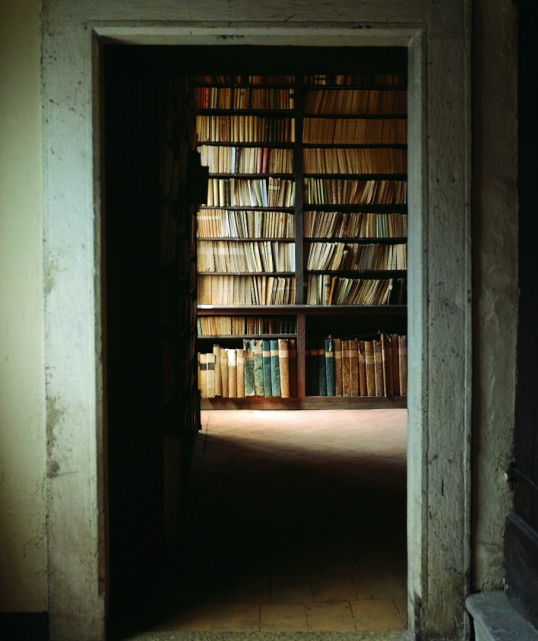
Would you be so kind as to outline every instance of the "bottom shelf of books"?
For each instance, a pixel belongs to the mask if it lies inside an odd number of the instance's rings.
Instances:
[[[202,409],[215,408],[300,409],[330,407],[405,407],[407,392],[407,336],[397,334],[378,334],[368,339],[331,337],[306,342],[306,348],[302,357],[297,350],[297,338],[243,339],[241,348],[213,345],[211,352],[207,351],[198,353],[198,379],[202,400]],[[304,370],[304,396],[298,396],[298,374]],[[303,363],[297,363],[303,357]]]

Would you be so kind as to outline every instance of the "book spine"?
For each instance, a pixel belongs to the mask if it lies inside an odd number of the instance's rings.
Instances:
[[[290,386],[290,394],[293,398],[297,396],[297,354],[296,339],[289,339],[289,364]]]
[[[254,391],[256,396],[261,397],[265,396],[264,387],[264,378],[263,355],[263,342],[260,340],[255,340],[254,355]]]
[[[392,369],[393,391],[394,396],[400,396],[400,384],[399,361],[399,348],[398,335],[394,334],[390,336],[391,343],[392,359]]]
[[[365,355],[366,373],[367,395],[371,397],[375,396],[375,367],[374,362],[373,341],[365,341]]]
[[[270,340],[270,346],[271,374],[271,381],[272,397],[281,397],[281,383],[280,378],[279,357],[279,353],[278,340]]]
[[[222,396],[225,398],[229,398],[229,377],[228,354],[228,349],[221,349],[221,370],[222,392]]]
[[[263,340],[263,376],[265,397],[269,398],[273,396],[272,386],[271,369],[271,357],[270,340]]]
[[[325,352],[326,384],[326,388],[327,396],[335,396],[335,369],[334,346],[332,337],[325,340]]]
[[[351,339],[349,342],[350,382],[351,392],[350,396],[359,396],[359,371],[358,348],[358,343],[356,339]]]
[[[290,385],[290,378],[289,345],[287,339],[278,339],[278,351],[280,378],[281,394],[282,398],[289,398],[291,394]]]
[[[237,398],[237,357],[235,349],[228,349],[228,376],[229,398]]]
[[[350,373],[350,361],[349,357],[350,341],[348,340],[342,340],[342,369],[343,391],[343,396],[351,396]]]
[[[245,378],[245,397],[251,397],[255,395],[254,362],[254,340],[244,340],[245,362],[244,376]]]
[[[207,368],[207,398],[215,398],[215,354],[213,353],[206,354]]]
[[[382,352],[381,341],[377,340],[373,341],[374,355],[375,381],[375,395],[379,397],[384,395],[383,365],[382,358]]]
[[[390,337],[383,333],[381,337],[382,356],[384,387],[385,385],[384,394],[385,396],[392,397],[393,395],[392,363],[392,349]]]
[[[311,350],[305,347],[305,396],[312,396],[311,387]]]
[[[322,340],[318,349],[318,363],[319,395],[322,396],[327,396],[327,378],[326,369],[325,348],[325,344],[324,340]]]
[[[401,396],[407,396],[407,335],[403,335],[399,337],[399,363],[400,385],[400,390]]]
[[[245,398],[245,353],[244,349],[236,349],[237,361],[237,398]]]
[[[222,396],[222,388],[221,365],[221,347],[217,345],[213,345],[214,363],[214,368],[215,390],[215,396]]]
[[[359,392],[362,397],[368,396],[367,385],[366,367],[365,346],[365,341],[359,341],[358,345],[359,351],[358,357],[359,359]]]
[[[334,373],[335,395],[340,397],[343,396],[342,375],[342,340],[338,338],[333,339],[334,361]]]
[[[207,355],[202,353],[199,355],[200,379],[200,389],[202,398],[207,398]]]

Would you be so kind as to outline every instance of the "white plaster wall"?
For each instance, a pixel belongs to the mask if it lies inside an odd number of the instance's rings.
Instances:
[[[0,611],[46,611],[45,471],[46,459],[43,354],[42,237],[42,142],[40,76],[40,0],[0,0],[0,328]]]
[[[504,575],[504,524],[512,499],[504,475],[511,455],[514,421],[516,371],[517,289],[517,49],[515,3],[510,0],[475,0],[474,21],[474,106],[473,123],[473,252],[474,324],[473,484],[473,590],[480,591],[501,588]]]

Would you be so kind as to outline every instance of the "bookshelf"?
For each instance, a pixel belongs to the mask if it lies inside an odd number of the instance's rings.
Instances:
[[[206,204],[198,209],[198,323],[215,318],[289,319],[295,331],[243,332],[239,321],[233,332],[198,333],[198,353],[209,354],[213,342],[244,359],[243,339],[273,342],[284,340],[291,353],[295,352],[296,382],[290,397],[242,396],[229,398],[202,391],[202,408],[343,408],[406,407],[406,373],[402,387],[393,385],[391,363],[406,369],[407,153],[406,83],[402,74],[367,74],[360,76],[205,76],[196,78],[198,150],[210,173]],[[330,351],[342,341],[357,351],[353,384],[329,397],[313,383],[325,344]],[[366,362],[359,366],[360,349],[368,363],[368,380],[378,387],[366,389]],[[204,374],[219,365],[202,363]]]

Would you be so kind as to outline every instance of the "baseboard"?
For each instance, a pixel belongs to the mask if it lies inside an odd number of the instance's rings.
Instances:
[[[0,612],[0,638],[4,641],[48,641],[49,637],[48,628],[48,612]]]

